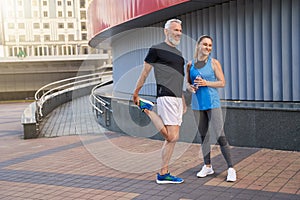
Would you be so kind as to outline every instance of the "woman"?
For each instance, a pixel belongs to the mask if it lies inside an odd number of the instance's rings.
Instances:
[[[204,35],[199,38],[196,44],[194,58],[195,59],[187,64],[187,89],[194,94],[192,94],[192,109],[198,126],[198,130],[201,136],[202,144],[202,150],[204,161],[204,165],[201,170],[196,175],[201,178],[214,173],[211,163],[210,153],[211,149],[210,144],[212,142],[218,142],[221,148],[221,151],[228,165],[228,170],[227,181],[232,182],[236,181],[236,172],[231,161],[230,148],[225,135],[223,127],[223,121],[222,112],[220,104],[220,99],[217,88],[223,88],[225,85],[225,80],[221,65],[218,60],[211,57],[210,52],[211,54],[213,40],[210,36]]]

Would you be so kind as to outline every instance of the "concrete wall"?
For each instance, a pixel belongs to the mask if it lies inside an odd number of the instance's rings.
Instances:
[[[100,60],[79,60],[43,61],[34,61],[6,62],[0,62],[0,100],[14,100],[33,99],[36,91],[43,86],[50,83],[64,79],[81,75],[94,73],[102,66],[105,61],[104,59]]]
[[[300,112],[295,110],[273,110],[267,109],[231,108],[227,108],[225,128],[228,138],[232,145],[238,146],[259,147],[275,149],[289,150],[293,150],[300,151]]]
[[[299,140],[300,142],[300,106],[288,108],[273,108],[271,109],[265,105],[253,103],[251,107],[247,107],[237,104],[229,106],[225,104],[222,108],[225,121],[224,127],[226,135],[231,145],[236,146],[251,147],[255,147],[275,149],[296,151],[300,151]],[[104,111],[103,114],[98,113],[98,122],[105,127],[113,131],[122,132],[129,135],[137,137],[144,137],[156,139],[163,139],[162,137],[155,128],[150,119],[143,113],[131,102],[123,100],[112,99],[101,96],[111,103],[110,108],[113,112]],[[197,125],[194,119],[193,112],[189,106],[187,113],[184,115],[183,122],[180,133],[180,141],[200,143],[201,140],[197,131]]]

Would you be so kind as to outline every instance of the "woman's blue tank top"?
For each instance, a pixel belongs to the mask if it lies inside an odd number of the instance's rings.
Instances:
[[[220,107],[220,99],[219,94],[217,88],[209,87],[205,86],[201,86],[195,91],[197,92],[192,94],[192,98],[191,105],[193,110],[207,110]],[[214,72],[212,68],[212,59],[210,55],[205,65],[201,68],[200,69],[196,68],[193,60],[190,70],[190,78],[192,82],[193,83],[197,76],[201,76],[204,79],[208,81],[217,81],[217,79]]]

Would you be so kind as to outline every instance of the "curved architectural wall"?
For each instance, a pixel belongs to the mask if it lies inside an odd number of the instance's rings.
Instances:
[[[186,60],[192,59],[195,41],[201,34],[210,34],[214,39],[214,44],[213,55],[221,62],[227,83],[225,89],[220,90],[222,98],[228,100],[282,101],[300,101],[300,0],[236,0],[191,12],[186,14],[174,17],[180,18],[183,22],[183,32],[185,35],[179,48],[183,53]],[[114,76],[115,90],[124,93],[132,93],[136,81],[142,68],[143,61],[148,48],[153,44],[163,40],[162,29],[165,20],[160,23],[155,24],[148,28],[125,31],[116,36],[116,38],[111,45],[113,54]],[[155,86],[151,84],[141,92],[155,94]],[[154,78],[149,78],[147,83],[152,83]]]
[[[220,60],[224,71],[227,84],[225,88],[220,90],[221,97],[226,100],[246,100],[230,102],[225,101],[222,107],[225,120],[224,128],[230,144],[234,146],[240,146],[294,150],[299,151],[299,128],[300,76],[300,0],[235,0],[230,1],[216,0],[189,0],[191,1],[170,7],[123,23],[105,30],[93,38],[89,45],[97,45],[100,40],[111,34],[107,41],[112,46],[113,62],[113,90],[113,97],[104,93],[103,98],[107,97],[115,102],[110,117],[111,123],[107,123],[107,117],[98,118],[100,124],[104,124],[106,128],[115,131],[122,131],[130,135],[149,137],[144,125],[149,122],[141,118],[142,114],[131,101],[122,100],[126,98],[131,99],[134,88],[143,66],[143,61],[149,47],[153,44],[163,41],[164,37],[162,28],[166,20],[170,18],[180,18],[183,22],[183,35],[182,42],[178,47],[182,52],[186,61],[192,59],[195,44],[198,37],[203,34],[210,34],[214,39],[213,56]],[[179,140],[190,142],[199,140],[196,126],[191,109],[188,106],[188,111],[184,117]],[[153,96],[145,98],[150,100],[155,99],[156,90],[153,72],[142,89],[141,94]]]
[[[92,19],[93,28],[92,30],[95,35],[100,32],[129,20],[146,15],[161,9],[170,7],[171,6],[185,2],[189,1],[191,0],[150,0],[152,1],[146,0],[124,0],[120,1],[110,0],[93,0],[91,4],[90,9],[94,9],[94,13],[99,13]]]

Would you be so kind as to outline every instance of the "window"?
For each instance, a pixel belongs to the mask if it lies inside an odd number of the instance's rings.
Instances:
[[[46,41],[46,42],[50,41],[50,35],[45,35],[44,37],[44,41]]]
[[[9,39],[8,37],[9,41],[14,42],[16,41],[15,35],[9,35]]]
[[[85,8],[85,0],[80,0],[80,8]]]
[[[38,47],[38,55],[44,55],[43,52],[43,47]]]
[[[14,29],[14,23],[8,23],[8,29]]]
[[[74,35],[68,35],[68,41],[74,41]]]
[[[62,45],[62,55],[72,55],[72,46],[68,45],[64,45],[63,47]]]
[[[40,28],[40,24],[38,23],[34,23],[33,26],[34,29],[39,29]]]
[[[73,13],[72,15],[72,11],[68,11],[68,17],[72,17]]]
[[[78,55],[78,52],[76,52],[76,45],[74,46],[72,46],[72,54],[74,55]]]
[[[44,23],[43,26],[44,29],[49,29],[49,23]]]
[[[58,23],[58,27],[59,29],[63,29],[64,27],[64,23]]]
[[[46,0],[43,1],[43,6],[47,6],[48,4]]]
[[[48,12],[46,11],[43,12],[44,17],[48,17]]]
[[[19,38],[19,42],[25,42],[25,35],[20,35]]]
[[[82,34],[82,40],[87,40],[87,34],[83,33],[85,34]]]
[[[40,35],[34,35],[34,42],[40,42],[41,40],[40,39]]]
[[[72,55],[72,46],[67,46],[67,53],[66,51],[67,55]]]
[[[37,11],[33,11],[33,16],[34,18],[38,18],[39,16],[39,12]]]
[[[13,51],[14,55],[18,55],[19,51],[19,48],[17,47],[13,47]]]
[[[83,22],[81,24],[81,29],[82,31],[86,31],[86,24],[87,23]]]
[[[43,47],[43,55],[48,55],[48,47]]]
[[[9,51],[9,56],[13,56],[13,50],[10,46]]]
[[[18,25],[18,29],[25,29],[25,24],[23,23],[19,23]]]
[[[64,46],[62,48],[62,55],[67,55],[67,48],[68,47]]]
[[[32,47],[27,47],[29,46],[25,47],[24,46],[24,51],[26,56],[30,56],[32,53]]]
[[[44,46],[37,46],[39,47],[34,47],[34,55],[39,56],[45,56],[49,55],[49,51],[48,47]]]
[[[88,54],[88,47],[84,47],[82,48],[83,50],[83,54]]]
[[[80,14],[80,19],[86,19],[86,12],[85,11],[81,11]]]
[[[65,41],[65,36],[63,35],[59,35],[59,41]]]
[[[23,1],[22,0],[18,0],[18,6],[23,6]]]
[[[34,47],[34,55],[37,56],[39,55],[38,48],[36,47]]]
[[[63,17],[63,15],[62,11],[58,11],[58,17]]]
[[[67,1],[67,5],[70,6],[72,5],[72,1]]]
[[[51,56],[53,51],[53,47],[48,47],[48,55]]]
[[[37,6],[37,0],[32,0],[32,6]]]
[[[73,23],[68,23],[68,29],[73,29],[74,27]]]
[[[58,53],[57,51],[58,55],[62,55],[63,51],[62,53],[62,47],[58,47]]]
[[[62,6],[62,2],[60,1],[58,1],[57,4],[58,6]]]
[[[22,48],[22,50],[20,47],[20,51],[24,52],[22,53],[26,55],[24,56],[28,55],[27,50],[26,48]]]

